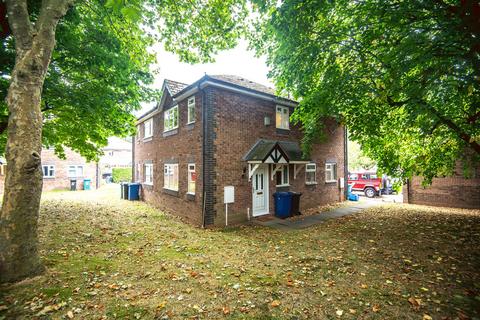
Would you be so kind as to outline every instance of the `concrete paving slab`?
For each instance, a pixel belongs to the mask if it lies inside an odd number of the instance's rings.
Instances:
[[[322,212],[318,214],[305,217],[304,219],[298,220],[286,220],[275,218],[265,221],[254,221],[254,223],[260,225],[274,228],[284,230],[297,230],[307,228],[324,222],[328,220],[335,219],[361,212],[362,211],[371,207],[381,204],[381,203],[370,202],[366,203],[360,203],[353,206],[338,208],[331,211]]]

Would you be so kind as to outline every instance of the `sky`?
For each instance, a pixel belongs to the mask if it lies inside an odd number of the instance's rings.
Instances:
[[[158,68],[159,72],[156,76],[153,87],[160,89],[164,79],[168,79],[189,84],[194,82],[202,77],[205,73],[210,75],[223,74],[231,74],[241,76],[249,80],[271,87],[273,87],[272,83],[267,77],[268,70],[265,57],[256,58],[253,51],[248,51],[246,41],[241,40],[237,46],[233,49],[220,52],[215,58],[215,62],[203,64],[191,64],[180,62],[176,55],[165,51],[162,44],[155,45],[152,49],[157,53],[157,65],[153,68]],[[141,111],[136,112],[138,116],[152,108],[154,104],[145,104]]]

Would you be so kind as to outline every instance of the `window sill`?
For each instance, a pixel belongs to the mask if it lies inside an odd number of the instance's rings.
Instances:
[[[178,132],[178,126],[177,128],[171,129],[163,132],[163,137],[166,137],[177,134]]]
[[[165,188],[163,188],[163,193],[174,196],[178,197],[179,196],[179,192],[178,191]]]
[[[290,187],[290,184],[283,184],[281,185],[276,185],[276,187]]]
[[[54,179],[55,179],[54,175],[53,177],[45,177],[44,175],[43,179],[51,179],[49,180]]]
[[[325,181],[325,184],[332,184],[337,182],[337,180],[328,180],[330,181]]]
[[[141,184],[148,186],[153,186],[153,183],[150,183],[144,182]]]
[[[190,201],[194,201],[195,199],[195,194],[193,193],[186,193],[186,199]]]
[[[148,136],[150,137],[145,137],[143,138],[143,142],[148,142],[152,140],[153,138],[153,136]]]
[[[309,185],[316,185],[319,183],[317,182],[307,182],[304,184]]]
[[[276,133],[279,134],[286,135],[290,134],[290,129],[288,129],[276,128]]]

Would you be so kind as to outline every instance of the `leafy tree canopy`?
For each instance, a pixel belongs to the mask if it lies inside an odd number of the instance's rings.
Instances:
[[[140,102],[156,100],[159,93],[149,87],[154,77],[150,67],[155,61],[155,54],[148,48],[156,41],[163,41],[167,50],[177,53],[184,62],[209,62],[217,51],[233,47],[241,30],[246,10],[242,2],[209,0],[175,1],[135,0],[129,1],[117,0],[97,1],[77,1],[58,25],[56,35],[56,45],[46,77],[42,95],[43,127],[43,145],[54,147],[61,157],[65,146],[78,152],[90,160],[96,159],[102,147],[106,145],[108,136],[129,136],[135,131],[135,118],[132,112],[141,108]],[[0,37],[0,148],[5,150],[8,110],[5,99],[15,60],[14,41],[4,23],[0,23],[2,27]],[[29,5],[31,20],[35,21],[41,5],[41,0],[30,0]],[[6,21],[3,15],[0,22]]]
[[[348,141],[348,167],[350,172],[360,171],[365,170],[372,170],[376,166],[376,162],[364,154],[360,146],[357,142],[353,141]]]
[[[280,90],[290,91],[296,98],[301,100],[300,106],[293,115],[294,120],[303,122],[306,134],[304,145],[307,149],[322,131],[320,119],[331,115],[346,125],[352,138],[361,144],[366,154],[377,161],[379,169],[391,175],[405,178],[414,175],[423,175],[428,182],[434,176],[452,174],[457,159],[465,159],[471,168],[479,163],[480,144],[480,7],[477,1],[396,1],[364,0],[360,1],[287,0],[280,2],[256,1],[261,17],[257,22],[252,41],[259,53],[268,54],[268,63],[272,70],[271,74]]]

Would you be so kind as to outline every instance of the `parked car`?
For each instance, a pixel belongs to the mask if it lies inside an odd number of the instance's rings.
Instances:
[[[382,188],[382,179],[375,174],[377,173],[371,172],[366,172],[362,173],[349,173],[348,182],[349,185],[352,185],[352,191],[357,191],[363,192],[368,198],[372,198],[379,195]]]

